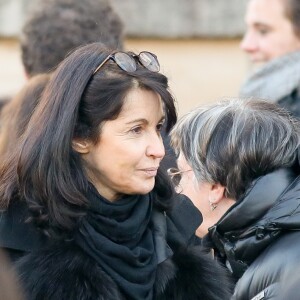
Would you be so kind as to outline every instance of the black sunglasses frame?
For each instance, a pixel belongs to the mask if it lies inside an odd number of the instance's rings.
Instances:
[[[97,67],[93,73],[93,75],[98,72],[101,67],[110,59],[111,59],[123,70],[127,72],[132,72],[136,71],[137,67],[137,64],[136,59],[147,69],[153,72],[159,72],[160,68],[160,64],[159,63],[156,55],[148,51],[143,51],[138,54],[138,55],[125,52],[121,51],[118,51],[111,54],[105,58],[101,64]],[[135,68],[132,70],[128,70],[129,68],[124,67],[124,65],[120,63],[116,57],[119,53],[128,57],[130,61],[135,63]],[[152,62],[156,62],[157,67],[156,71],[148,67],[150,66],[146,64],[140,56],[144,54],[148,54],[146,55],[152,57]]]

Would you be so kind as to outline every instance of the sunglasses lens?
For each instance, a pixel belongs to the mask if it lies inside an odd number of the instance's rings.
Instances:
[[[139,54],[139,59],[142,65],[149,70],[153,72],[159,72],[160,68],[159,62],[158,61],[155,55],[149,52],[144,51]]]
[[[115,62],[116,62],[120,68],[127,72],[132,72],[136,71],[136,63],[134,59],[134,58],[127,54],[122,52],[118,52],[114,54]]]

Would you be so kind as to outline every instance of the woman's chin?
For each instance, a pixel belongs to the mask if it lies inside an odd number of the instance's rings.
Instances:
[[[135,194],[146,194],[152,191],[154,187],[155,183],[155,178],[151,179],[153,180],[147,180],[147,182],[145,182],[145,181],[140,184],[138,188],[136,188],[136,190]]]

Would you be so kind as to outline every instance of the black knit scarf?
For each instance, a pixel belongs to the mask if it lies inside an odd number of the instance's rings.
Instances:
[[[95,188],[91,187],[89,195],[90,207],[88,214],[84,219],[75,240],[81,248],[94,258],[107,274],[116,282],[120,289],[129,300],[142,299],[149,300],[153,298],[153,288],[157,263],[152,231],[150,224],[152,208],[152,201],[150,195],[135,195],[127,196],[115,202],[109,202],[100,195]]]

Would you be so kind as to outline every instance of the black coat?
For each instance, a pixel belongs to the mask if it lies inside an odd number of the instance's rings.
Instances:
[[[299,88],[294,90],[288,95],[287,95],[278,101],[278,104],[282,107],[286,109],[290,112],[291,112],[294,117],[300,118],[300,93]]]
[[[199,246],[195,246],[197,240],[194,234],[195,230],[199,225],[199,213],[187,197],[181,197],[176,200],[176,205],[167,217],[158,211],[153,219],[154,237],[157,245],[156,252],[159,262],[156,272],[156,278],[154,288],[154,299],[159,300],[196,300],[200,299],[207,300],[213,299],[225,300],[230,298],[230,285],[227,271],[212,259],[211,255],[203,252]],[[101,267],[98,263],[73,241],[51,242],[47,246],[26,255],[15,264],[28,299],[33,300],[96,300],[101,299],[110,300],[127,300],[120,290],[118,286]]]
[[[28,221],[30,215],[27,208],[25,202],[16,200],[12,201],[7,210],[1,213],[0,218],[0,246],[2,250],[4,250],[11,260],[13,262],[24,255],[32,251],[40,248],[45,244],[47,239],[32,223]]]
[[[33,253],[22,258],[17,265],[21,281],[26,292],[29,300],[101,300],[124,300],[126,299],[119,289],[117,285],[102,269],[96,262],[75,244],[71,243],[64,243],[59,245],[55,245],[37,253]],[[214,299],[225,300],[230,298],[228,280],[224,272],[208,254],[201,253],[199,246],[187,249],[185,248],[174,253],[173,257],[158,265],[154,291],[154,299],[159,300],[196,300],[201,299],[205,300]]]
[[[292,300],[299,300],[300,296],[299,290],[300,282],[300,268],[298,265],[297,267],[292,270],[291,270],[281,278],[280,286],[278,295],[273,299],[276,300],[281,300],[285,299]]]
[[[238,279],[232,299],[237,300],[256,299],[271,299],[278,294],[280,279],[286,274],[300,264],[300,177],[295,175],[291,169],[281,169],[257,179],[243,198],[230,208],[217,224],[209,229],[209,233],[204,240],[213,243],[215,251],[232,271],[234,276]]]

